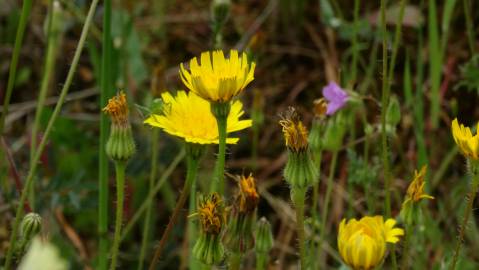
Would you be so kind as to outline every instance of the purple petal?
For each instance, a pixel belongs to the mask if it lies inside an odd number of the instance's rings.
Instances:
[[[348,98],[348,93],[341,89],[341,87],[334,82],[330,82],[327,86],[324,87],[322,91],[325,98],[328,102],[327,113],[325,114],[330,115],[334,114],[337,110],[341,109],[345,104]]]

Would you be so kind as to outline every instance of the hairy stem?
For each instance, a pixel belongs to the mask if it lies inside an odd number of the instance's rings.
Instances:
[[[112,258],[110,266],[110,270],[116,269],[118,253],[119,251],[120,239],[121,231],[123,216],[124,194],[125,178],[125,174],[126,162],[115,161],[116,183],[117,195],[116,216],[114,238],[112,250]]]
[[[298,243],[300,251],[300,255],[301,269],[307,269],[306,260],[307,262],[306,249],[306,243],[304,225],[304,208],[306,189],[292,189],[291,194],[292,200],[294,204],[296,213],[296,224],[298,236]]]

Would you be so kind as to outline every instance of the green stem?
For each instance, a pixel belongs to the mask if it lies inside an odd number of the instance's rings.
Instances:
[[[108,266],[108,196],[108,161],[105,150],[106,143],[109,130],[109,122],[106,114],[100,113],[99,164],[99,180],[98,184],[99,192],[98,218],[99,254],[98,268],[101,270],[106,270]],[[112,91],[111,62],[112,41],[111,34],[111,0],[105,0],[104,3],[103,28],[102,39],[102,61],[101,65],[100,94],[100,107],[106,106],[107,98],[111,95]]]
[[[266,268],[267,258],[267,254],[261,253],[256,253],[256,270],[265,270]]]
[[[408,255],[409,251],[409,245],[410,239],[412,234],[413,226],[409,224],[406,224],[405,231],[405,235],[403,244],[402,259],[401,268],[402,270],[406,270],[410,268],[408,268],[409,259]]]
[[[187,269],[194,270],[199,269],[199,262],[193,255],[192,251],[196,240],[198,236],[198,229],[195,222],[194,223],[193,219],[189,218],[187,227],[188,233],[188,260],[189,268]],[[192,183],[189,202],[189,212],[188,210],[189,215],[193,214],[195,212],[196,206],[196,179],[194,179]]]
[[[231,253],[228,258],[229,260],[229,270],[239,270],[241,265],[241,261],[242,257],[240,253]]]
[[[454,254],[452,263],[449,269],[454,270],[456,267],[457,262],[459,258],[459,254],[464,240],[466,228],[468,224],[468,221],[471,215],[473,208],[474,199],[478,191],[479,183],[479,167],[477,164],[473,164],[473,162],[469,162],[470,170],[472,177],[471,189],[466,196],[465,199],[467,203],[465,211],[463,218],[458,234],[458,238]]]
[[[338,152],[336,149],[332,154],[332,160],[330,166],[329,174],[327,184],[326,194],[325,197],[322,211],[321,224],[320,231],[319,246],[322,247],[323,242],[325,235],[326,226],[328,214],[329,204],[330,199],[333,185],[334,172],[335,172],[337,162]],[[321,247],[320,250],[321,252]]]
[[[307,262],[306,249],[306,243],[304,225],[304,209],[306,189],[296,189],[296,188],[291,191],[291,196],[295,207],[296,213],[296,222],[298,237],[298,243],[300,251],[300,255],[301,269],[307,269],[306,260]]]
[[[78,44],[64,84],[56,106],[50,118],[46,129],[33,158],[32,165],[26,178],[25,184],[22,192],[19,204],[17,206],[15,218],[10,239],[10,247],[8,250],[5,263],[4,270],[10,270],[11,268],[13,253],[17,239],[20,221],[23,214],[23,206],[25,202],[28,191],[32,184],[37,166],[42,152],[45,146],[53,126],[60,112],[71,84],[73,78],[88,32],[94,14],[99,0],[93,0],[90,6],[86,20],[82,30]]]
[[[0,134],[3,134],[4,127],[6,115],[8,114],[8,110],[11,97],[15,83],[18,61],[22,43],[27,22],[29,17],[32,4],[33,0],[24,0],[20,17],[19,23],[16,34],[13,52],[9,70],[9,73],[7,85],[6,94],[4,98],[3,109],[0,120]]]
[[[153,258],[149,267],[150,270],[154,270],[157,263],[166,244],[169,235],[187,199],[193,182],[195,181],[198,169],[199,162],[199,158],[189,152],[187,155],[187,174],[185,183],[180,196],[167,226],[162,236],[159,244],[156,250]],[[190,145],[186,147],[191,147]]]
[[[138,266],[138,270],[142,270],[147,249],[147,246],[150,234],[150,230],[152,210],[152,201],[148,202],[146,211],[144,224],[143,229],[142,243],[141,245],[139,262]],[[158,156],[158,142],[159,132],[157,128],[152,131],[151,141],[152,145],[151,146],[151,165],[149,180],[149,186],[148,190],[153,190],[157,172]]]
[[[472,9],[471,5],[470,0],[463,0],[463,5],[466,22],[467,31],[468,43],[471,54],[474,54],[475,50],[474,43],[474,34],[473,21],[470,13]]]
[[[215,176],[214,178],[216,182],[217,189],[216,191],[222,196],[224,196],[225,185],[224,176],[225,161],[226,151],[227,121],[227,117],[223,117],[219,116],[221,117],[217,117],[218,132],[219,136],[219,141],[218,154],[216,163],[215,168]]]
[[[318,180],[314,183],[313,188],[312,208],[311,209],[313,220],[313,225],[314,223],[315,225],[319,218],[318,213],[319,188],[321,177],[321,167],[322,155],[322,151],[323,150],[319,149],[316,152],[315,157],[316,167],[318,171]],[[313,241],[312,240],[313,246],[313,254],[318,254],[319,249],[319,245],[318,245]],[[314,268],[315,268],[317,262],[316,258],[312,257],[310,261],[310,265]],[[316,227],[314,224],[313,229],[313,235],[316,235]]]
[[[119,250],[121,230],[122,223],[123,217],[124,195],[125,178],[125,174],[126,162],[122,161],[115,162],[116,182],[117,196],[116,215],[115,228],[113,245],[112,250],[112,258],[110,266],[110,270],[116,269],[117,259]]]
[[[356,81],[357,73],[357,65],[359,52],[358,49],[358,39],[359,21],[358,16],[359,18],[359,12],[360,0],[355,0],[354,3],[354,28],[352,40],[352,47],[353,51],[351,67],[351,78],[349,83],[353,83]]]

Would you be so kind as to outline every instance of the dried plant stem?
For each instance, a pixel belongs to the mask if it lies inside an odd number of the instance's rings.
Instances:
[[[187,174],[185,183],[177,203],[167,226],[162,236],[159,244],[155,251],[154,256],[149,267],[150,270],[154,270],[157,263],[159,259],[166,244],[169,235],[186,201],[189,196],[190,189],[194,180],[196,179],[197,169],[198,171],[199,159],[194,157],[193,157],[191,153],[187,153]]]
[[[14,223],[10,239],[10,247],[8,250],[5,263],[4,270],[10,270],[11,268],[13,256],[13,252],[17,238],[20,221],[23,214],[23,207],[29,190],[33,182],[35,172],[42,152],[45,146],[56,119],[59,114],[71,84],[86,38],[88,34],[88,30],[92,21],[98,2],[98,0],[93,0],[90,6],[88,14],[84,25],[81,34],[75,53],[58,101],[50,118],[46,129],[32,160],[32,165],[27,176],[21,195],[20,202],[17,207]]]

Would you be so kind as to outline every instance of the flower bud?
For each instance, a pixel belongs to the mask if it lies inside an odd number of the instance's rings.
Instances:
[[[102,110],[110,115],[112,121],[110,133],[110,137],[108,139],[105,150],[107,155],[114,161],[126,161],[134,155],[136,148],[132,133],[131,126],[128,119],[128,107],[125,94],[123,92],[119,92],[116,96],[110,99],[107,106]]]
[[[262,217],[257,223],[256,230],[256,234],[255,236],[256,240],[255,249],[257,253],[268,253],[271,249],[272,248],[274,243],[273,236],[270,223],[268,221],[265,217]]]
[[[200,235],[193,248],[192,252],[195,258],[207,265],[212,265],[220,263],[224,257],[224,248],[220,240],[221,240],[220,236],[226,220],[225,216],[226,216],[222,200],[216,192],[208,196],[201,197],[198,202],[198,214],[201,226],[200,229]]]
[[[346,129],[346,124],[347,126],[346,120],[343,114],[339,113],[334,118],[330,118],[326,126],[325,132],[323,138],[323,146],[325,150],[334,151],[338,151],[342,147],[343,143],[343,139]]]
[[[21,223],[21,234],[23,239],[27,241],[28,241],[41,231],[42,225],[42,220],[41,216],[35,213],[31,212],[27,214],[26,214],[23,219]]]
[[[213,23],[220,25],[223,25],[227,20],[228,19],[230,10],[231,2],[230,0],[214,0],[212,1],[211,10],[211,14]]]

